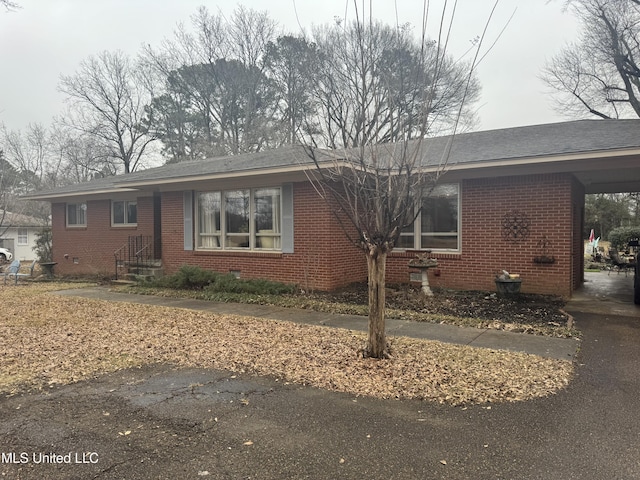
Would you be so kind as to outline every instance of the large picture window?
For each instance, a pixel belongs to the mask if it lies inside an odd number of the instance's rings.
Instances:
[[[87,208],[86,203],[79,203],[75,204],[66,204],[66,214],[67,226],[77,227],[82,226],[82,227],[86,226],[86,214]]]
[[[133,226],[137,225],[137,201],[112,201],[112,224],[115,226]]]
[[[455,184],[438,185],[430,195],[422,199],[420,212],[413,225],[402,231],[398,247],[408,249],[421,249],[444,250],[448,251],[459,250],[459,186]]]
[[[282,249],[281,234],[282,217],[281,208],[281,189],[276,187],[225,191],[199,192],[196,196],[197,231],[196,248],[202,250],[217,249],[278,250]]]

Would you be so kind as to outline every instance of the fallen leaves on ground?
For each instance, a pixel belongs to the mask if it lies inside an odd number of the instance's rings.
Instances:
[[[433,297],[424,297],[417,288],[405,285],[390,289],[386,303],[388,318],[434,323],[441,323],[487,329],[508,331],[563,338],[579,337],[580,332],[568,325],[569,315],[561,309],[565,304],[561,297],[527,294],[522,294],[514,298],[502,298],[493,293],[473,291],[440,290]],[[190,298],[220,302],[229,302],[270,305],[338,314],[368,315],[368,295],[365,284],[356,284],[335,292],[325,293],[319,292],[278,295],[260,294],[246,294],[222,292],[210,292],[206,290],[187,290],[151,287],[143,284],[116,288],[123,292],[177,298]]]
[[[353,394],[385,398],[412,398],[452,404],[461,404],[523,400],[552,394],[567,385],[573,371],[573,363],[525,354],[469,347],[403,337],[390,337],[393,358],[389,360],[364,359],[357,354],[364,344],[365,334],[347,330],[231,315],[220,315],[175,308],[111,302],[53,295],[47,292],[66,287],[58,283],[0,287],[2,314],[0,321],[0,392],[11,393],[24,388],[42,388],[48,385],[70,383],[120,369],[152,363],[167,363],[273,376],[289,382]]]

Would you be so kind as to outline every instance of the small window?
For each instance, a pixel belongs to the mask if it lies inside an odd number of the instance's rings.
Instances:
[[[87,207],[86,203],[79,203],[77,204],[67,204],[66,208],[67,220],[67,226],[86,226],[86,215]]]
[[[20,245],[28,245],[28,230],[25,228],[18,228],[18,235],[17,244]]]
[[[398,243],[398,248],[411,249],[429,249],[445,251],[458,251],[460,245],[459,222],[460,198],[458,184],[443,184],[436,187],[430,195],[423,198],[420,207],[420,212],[412,225],[402,230]]]
[[[441,185],[436,188],[431,196],[424,198],[422,202],[421,219],[421,248],[426,249],[433,249],[454,250],[458,250],[458,213],[459,209],[458,196],[458,185]]]
[[[137,201],[112,201],[112,225],[137,225]]]

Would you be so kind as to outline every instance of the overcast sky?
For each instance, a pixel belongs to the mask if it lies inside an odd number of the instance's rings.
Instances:
[[[75,73],[81,60],[104,50],[122,50],[133,55],[138,53],[142,44],[158,45],[164,38],[171,37],[178,22],[189,23],[190,17],[201,4],[214,12],[219,9],[228,16],[239,2],[223,0],[15,0],[23,9],[7,13],[0,9],[0,121],[10,129],[23,129],[31,122],[40,122],[48,126],[54,116],[63,110],[63,96],[56,91],[60,75]],[[500,0],[489,30],[487,42],[493,42],[513,13],[513,18],[493,49],[478,68],[483,93],[479,104],[480,130],[546,123],[566,120],[555,111],[546,87],[538,78],[542,66],[567,43],[576,39],[577,26],[572,14],[562,12],[563,0]],[[285,32],[299,32],[301,28],[309,31],[311,25],[331,22],[334,17],[353,18],[352,0],[245,0],[240,3],[249,8],[268,11],[272,19],[278,21]],[[495,0],[459,0],[451,53],[458,57],[467,49],[472,39],[480,34]],[[418,33],[422,11],[422,0],[373,0],[373,16],[389,24],[410,22]],[[441,8],[441,2],[431,0],[432,18]]]

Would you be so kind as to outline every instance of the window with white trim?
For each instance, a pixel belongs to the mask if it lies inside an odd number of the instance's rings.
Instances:
[[[200,250],[225,249],[264,250],[281,250],[281,228],[282,222],[281,187],[245,189],[223,191],[199,192],[196,195],[196,248]]]
[[[86,226],[86,217],[87,207],[86,203],[79,203],[75,204],[66,204],[66,222],[67,226],[72,227],[82,227]]]
[[[443,184],[435,187],[431,194],[423,198],[421,204],[421,210],[413,225],[403,230],[399,239],[398,248],[409,249],[425,249],[447,251],[456,251],[460,249],[459,223],[460,197],[458,184]]]
[[[28,229],[24,228],[18,228],[17,231],[17,244],[20,245],[28,245]]]
[[[197,194],[198,222],[197,249],[207,249],[220,248],[222,244],[221,235],[221,192],[201,192]]]
[[[112,201],[112,225],[117,226],[137,226],[137,201]]]
[[[280,188],[262,188],[254,190],[253,194],[254,204],[254,209],[253,216],[255,224],[255,248],[281,250],[281,193]]]

